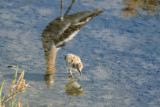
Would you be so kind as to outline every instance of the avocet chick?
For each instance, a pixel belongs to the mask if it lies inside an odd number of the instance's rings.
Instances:
[[[81,76],[81,71],[83,67],[83,65],[81,61],[80,57],[77,56],[73,54],[66,54],[64,58],[66,63],[66,65],[71,76],[73,77],[71,69],[72,70],[74,70],[79,72]]]

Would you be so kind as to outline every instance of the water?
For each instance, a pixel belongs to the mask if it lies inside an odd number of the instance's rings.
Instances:
[[[21,103],[25,105],[29,104],[30,107],[35,107],[39,106],[46,107],[50,106],[63,107],[98,107],[96,106],[106,107],[159,107],[160,103],[160,46],[160,19],[158,9],[154,12],[150,11],[159,8],[160,6],[156,4],[158,0],[154,0],[148,4],[149,10],[146,6],[143,11],[142,9],[136,1],[137,10],[134,9],[133,5],[129,5],[129,10],[126,4],[126,0],[121,1],[117,0],[92,0],[90,1],[86,0],[76,1],[76,2],[70,12],[70,14],[82,11],[97,9],[104,9],[103,13],[95,18],[81,29],[77,36],[58,51],[56,58],[56,75],[54,78],[54,85],[49,89],[44,79],[44,75],[46,70],[44,53],[42,43],[42,33],[45,28],[52,20],[60,15],[60,1],[44,0],[39,1],[23,0],[20,1],[16,0],[6,0],[8,1],[1,0],[0,9],[0,81],[5,80],[3,93],[5,96],[8,92],[9,87],[14,76],[14,71],[6,66],[12,65],[18,65],[20,70],[25,70],[25,80],[31,85],[25,92],[18,95],[17,98],[21,97]],[[64,64],[64,55],[68,53],[73,53],[81,57],[84,67],[82,71],[82,77],[74,80],[70,80],[67,74],[67,70]],[[66,88],[69,83],[76,84],[77,87],[82,86],[78,94],[72,95],[68,93]],[[71,1],[65,1],[64,7],[65,11]],[[132,13],[132,14],[127,17],[126,11]]]

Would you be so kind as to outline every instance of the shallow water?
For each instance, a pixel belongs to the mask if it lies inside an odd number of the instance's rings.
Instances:
[[[77,36],[58,51],[55,66],[56,68],[54,85],[49,89],[44,80],[44,76],[46,69],[45,62],[45,58],[42,45],[42,33],[45,28],[52,20],[60,15],[60,1],[44,0],[37,1],[25,0],[1,0],[0,7],[0,81],[5,80],[4,88],[8,89],[14,76],[14,71],[6,66],[12,65],[19,65],[19,74],[21,70],[25,70],[25,80],[31,85],[25,92],[18,95],[17,97],[21,97],[21,102],[25,105],[29,104],[30,107],[42,106],[43,107],[53,106],[60,107],[95,107],[99,106],[104,107],[158,107],[160,104],[160,49],[160,21],[159,10],[152,12],[149,11],[147,16],[147,8],[144,12],[137,3],[138,14],[133,14],[126,17],[124,14],[126,0],[121,1],[117,0],[83,0],[79,1],[77,0],[70,12],[70,14],[82,11],[97,9],[104,9],[103,13],[96,17],[81,29]],[[84,67],[82,71],[82,77],[74,80],[69,80],[64,62],[64,55],[68,53],[73,53],[81,57]],[[66,86],[70,81],[74,82],[76,85],[81,86],[84,93],[73,97],[69,96],[66,91]],[[64,5],[65,11],[71,1],[65,1]],[[155,1],[150,7],[160,8],[159,3],[157,6]],[[8,90],[3,90],[3,94],[7,94]],[[128,9],[128,12],[132,11]]]

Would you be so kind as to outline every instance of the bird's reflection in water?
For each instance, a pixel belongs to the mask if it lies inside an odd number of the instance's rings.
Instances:
[[[77,96],[82,96],[84,94],[84,90],[83,90],[81,85],[74,79],[76,78],[70,77],[69,78],[69,82],[66,84],[65,89],[66,92],[68,96],[72,97]]]
[[[55,79],[53,78],[54,74],[52,74],[46,73],[44,77],[45,83],[47,84],[48,88],[52,88],[52,87],[54,84]]]
[[[42,41],[44,50],[46,65],[46,73],[44,78],[45,78],[46,83],[50,88],[53,86],[54,82],[53,76],[55,75],[55,70],[56,72],[55,65],[56,55],[59,49],[72,39],[84,25],[96,16],[103,12],[102,10],[91,10],[93,11],[89,11],[81,12],[66,16],[63,17],[63,21],[60,20],[60,18],[57,18],[48,24],[48,25],[44,30],[42,36]]]

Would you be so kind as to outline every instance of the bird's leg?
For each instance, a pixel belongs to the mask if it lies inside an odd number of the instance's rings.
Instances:
[[[72,2],[69,7],[65,14],[64,15],[64,16],[68,14],[68,13],[72,7],[76,0],[72,0]]]
[[[71,69],[68,70],[71,77],[73,77]]]
[[[63,20],[63,0],[61,0],[61,18],[60,18],[62,22]]]

